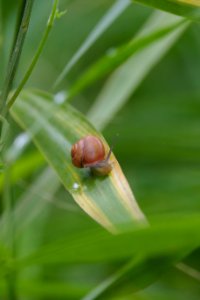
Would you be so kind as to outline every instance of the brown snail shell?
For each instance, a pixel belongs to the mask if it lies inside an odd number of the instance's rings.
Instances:
[[[71,152],[72,161],[73,165],[79,168],[83,168],[87,167],[91,168],[92,172],[97,175],[101,175],[103,176],[109,174],[112,169],[112,167],[109,161],[111,150],[109,152],[106,158],[105,155],[105,148],[101,140],[98,137],[89,135],[85,137],[76,142],[72,147]]]

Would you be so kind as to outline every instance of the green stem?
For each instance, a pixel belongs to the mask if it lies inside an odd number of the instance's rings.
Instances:
[[[10,276],[10,275],[6,277],[7,281],[8,298],[10,300],[17,300],[16,287],[15,280],[16,279],[12,277],[14,276]]]
[[[142,263],[144,258],[141,254],[138,255],[123,266],[115,273],[106,279],[95,288],[91,291],[84,297],[83,296],[82,300],[93,300],[99,297],[100,296],[109,288],[114,284],[115,284],[133,268],[136,267]]]
[[[19,10],[16,23],[15,33],[13,38],[13,42],[11,50],[11,55],[14,51],[16,43],[17,43],[17,39],[20,31],[20,27],[23,17],[26,1],[25,0],[21,0],[21,2],[19,6]],[[9,57],[11,58],[11,56]]]
[[[3,41],[2,36],[3,36],[2,29],[3,25],[1,24],[3,23],[2,18],[2,3],[0,0],[0,50],[1,52],[2,43],[2,39]]]
[[[12,213],[11,215],[13,203],[12,194],[10,182],[11,171],[11,167],[8,163],[5,167],[5,171],[4,176],[5,180],[3,193],[3,197],[4,213],[6,221],[5,222],[7,228],[5,230],[5,241],[8,246],[11,250],[11,254],[13,259],[15,256],[15,252],[14,231],[14,225],[12,215]],[[16,300],[17,298],[16,283],[16,276],[15,271],[14,273],[12,269],[9,269],[6,278],[8,295],[8,299],[11,300]]]
[[[176,263],[176,268],[183,272],[189,276],[197,280],[198,281],[200,281],[200,272],[197,270],[193,268],[188,265],[181,262],[180,261],[177,265]]]
[[[13,82],[21,54],[25,38],[28,28],[30,20],[31,13],[34,0],[22,0],[20,7],[13,43],[7,69],[1,97],[0,110],[0,120],[2,124],[0,131],[1,150],[5,169],[5,182],[4,186],[3,197],[4,213],[7,220],[6,224],[7,226],[6,230],[8,234],[5,236],[7,243],[12,251],[12,258],[16,257],[15,256],[14,233],[14,226],[12,217],[11,213],[13,204],[12,199],[10,181],[10,166],[5,157],[6,149],[8,145],[7,141],[9,136],[9,127],[6,119],[8,110],[6,106],[6,102],[10,91],[12,87]],[[11,300],[17,300],[16,281],[16,277],[15,273],[10,269],[6,277],[8,292],[8,298]]]
[[[28,29],[31,13],[32,7],[34,0],[23,0],[22,7],[21,5],[22,11],[20,11],[21,18],[20,22],[18,19],[18,27],[19,27],[16,34],[14,38],[14,45],[11,52],[10,60],[9,60],[7,72],[1,98],[1,106],[0,110],[1,114],[5,117],[7,113],[6,101],[12,85],[17,68],[19,61],[26,34]]]
[[[7,104],[8,109],[9,108],[12,106],[16,99],[19,94],[29,78],[35,66],[44,47],[56,17],[57,10],[58,0],[55,0],[53,5],[51,13],[49,19],[47,23],[46,29],[43,35],[42,39],[34,56],[29,67],[19,85],[13,95],[10,99]]]

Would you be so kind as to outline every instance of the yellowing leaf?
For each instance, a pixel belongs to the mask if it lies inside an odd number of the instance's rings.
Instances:
[[[99,136],[102,140],[108,153],[109,147],[105,140],[86,119],[83,115],[67,103],[63,108],[56,104],[53,96],[42,92],[30,91],[24,91],[16,102],[10,112],[19,125],[30,133],[34,142],[51,166],[54,168],[63,184],[83,210],[89,214],[92,218],[112,232],[117,232],[123,228],[126,224],[134,222],[138,224],[145,222],[145,218],[136,201],[125,177],[113,153],[110,158],[113,167],[111,172],[108,176],[100,177],[92,175],[89,169],[79,169],[72,166],[70,153],[72,144],[87,134]]]

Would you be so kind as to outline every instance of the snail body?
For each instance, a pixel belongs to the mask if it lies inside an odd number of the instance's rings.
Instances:
[[[110,173],[112,169],[112,167],[109,161],[109,160],[111,153],[111,149],[106,157],[105,148],[101,140],[98,137],[89,135],[85,137],[76,142],[72,147],[71,152],[72,164],[78,168],[90,168],[93,173],[97,175],[104,176]]]

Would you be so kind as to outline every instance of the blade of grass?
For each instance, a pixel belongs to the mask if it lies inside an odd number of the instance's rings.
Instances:
[[[24,91],[11,110],[11,114],[15,119],[24,129],[28,130],[37,146],[56,171],[61,181],[74,198],[77,203],[93,218],[102,225],[111,231],[115,232],[123,228],[124,224],[131,222],[136,224],[144,222],[145,218],[133,196],[129,186],[113,153],[110,159],[113,165],[113,169],[109,175],[103,178],[92,176],[87,169],[80,169],[74,168],[71,162],[70,153],[72,144],[82,137],[89,134],[100,136],[104,143],[107,152],[109,151],[109,147],[103,138],[82,115],[68,104],[61,108],[53,102],[53,96],[40,92],[32,92]]]
[[[55,193],[60,185],[60,183],[53,170],[46,168],[20,197],[15,208],[9,213],[9,220],[7,217],[5,212],[1,219],[1,241],[6,241],[7,237],[11,238],[11,232],[9,232],[11,220],[12,222],[12,226],[15,230],[12,234],[12,241],[14,240],[17,245],[17,258],[22,257],[29,254],[37,249],[41,242],[41,238],[43,234],[43,228],[51,208],[50,202]],[[26,278],[33,279],[36,275],[37,277],[40,270],[40,267],[34,267],[32,268],[26,269],[19,273],[17,280],[28,279]],[[14,275],[13,269],[9,270],[9,263],[4,272],[8,274],[9,289],[12,293],[15,289],[13,285]],[[10,260],[11,259],[13,260],[12,252]],[[48,197],[48,201],[43,199]],[[37,217],[37,222],[34,221]],[[3,259],[6,259],[2,256]]]
[[[30,143],[31,139],[28,133],[20,133],[20,134],[16,136],[11,146],[7,150],[5,154],[7,162],[8,160],[10,164],[13,164],[22,154],[26,149],[26,148]]]
[[[0,1],[0,52],[1,54],[3,40],[3,36],[2,27],[3,27],[2,22],[2,1]]]
[[[189,213],[186,215],[178,214],[170,215],[164,214],[161,216],[155,216],[150,218],[150,224],[152,225],[142,229],[137,229],[133,228],[133,225],[128,226],[126,232],[116,235],[111,235],[100,228],[94,228],[91,230],[81,230],[75,235],[74,233],[65,238],[56,241],[56,244],[52,242],[43,246],[34,253],[28,257],[24,258],[22,264],[27,265],[35,264],[52,265],[60,263],[87,263],[108,262],[121,261],[132,258],[136,255],[142,255],[145,257],[160,257],[163,255],[176,255],[181,259],[194,249],[199,246],[200,242],[199,230],[200,226],[200,218],[198,213]]]
[[[34,297],[36,299],[61,299],[80,300],[83,294],[87,292],[91,287],[91,284],[84,283],[80,284],[79,282],[75,283],[69,282],[69,283],[65,281],[63,283],[61,280],[57,281],[49,280],[30,280],[24,279],[26,280],[20,280],[18,283],[18,289],[25,299],[30,299]],[[6,294],[5,289],[5,284],[2,283],[4,282],[0,282],[0,288],[2,298]]]
[[[176,264],[176,268],[180,271],[186,274],[199,282],[200,282],[200,272],[197,270],[184,263],[180,262],[181,263]]]
[[[11,192],[10,177],[10,167],[6,166],[4,174],[5,174],[5,181],[3,193],[3,204],[4,214],[6,221],[2,229],[2,230],[6,229],[7,230],[7,234],[5,237],[4,241],[6,246],[10,249],[11,249],[11,256],[14,260],[15,255],[15,251],[14,232],[14,226],[13,221],[11,216],[11,212],[13,204],[13,200]],[[15,273],[9,270],[8,271],[5,278],[6,279],[7,289],[9,299],[13,300],[17,299],[16,282],[16,278]]]
[[[36,251],[42,242],[43,238],[44,231],[46,224],[51,212],[52,206],[51,201],[54,197],[60,185],[59,179],[55,175],[54,171],[47,167],[41,173],[31,185],[25,191],[19,199],[19,203],[13,212],[13,217],[15,228],[15,238],[17,242],[18,246],[18,258],[28,255],[34,251]],[[25,269],[20,272],[18,276],[18,281],[25,280],[33,280],[40,277],[41,267],[39,266],[34,266],[31,268]]]
[[[186,29],[189,25],[189,21],[188,23],[182,24],[172,32],[155,43],[151,44],[146,48],[137,53],[132,56],[110,76],[93,105],[88,113],[88,118],[99,129],[106,126],[113,117],[127,101],[130,96],[137,88],[155,65],[158,63]],[[148,33],[154,32],[157,28],[168,25],[174,22],[178,17],[164,13],[155,12],[147,22],[139,34],[141,36]]]
[[[124,11],[130,4],[130,0],[117,0],[101,19],[90,33],[86,39],[75,54],[72,57],[68,63],[66,64],[61,73],[56,80],[53,86],[55,89],[66,76],[72,68],[78,61],[95,42],[106,30]]]
[[[159,9],[175,14],[182,16],[195,21],[200,21],[200,1],[198,0],[158,0],[160,1],[154,0],[131,0],[134,2],[147,5],[157,9]]]
[[[105,290],[106,290],[117,281],[125,274],[133,268],[135,268],[139,263],[139,266],[144,259],[143,256],[136,256],[135,258],[130,261],[121,268],[115,273],[113,274],[105,280],[94,289],[87,294],[87,295],[82,298],[82,300],[92,300],[97,298],[105,292]]]
[[[45,45],[50,32],[53,26],[54,21],[56,17],[57,13],[58,0],[55,0],[53,4],[51,13],[47,23],[46,29],[41,40],[41,41],[35,54],[25,74],[14,93],[10,99],[8,101],[7,105],[9,109],[13,104],[21,91],[28,80],[38,60]]]
[[[68,97],[71,98],[79,92],[86,88],[86,87],[90,86],[99,79],[108,74],[114,70],[118,67],[130,57],[136,53],[141,51],[154,43],[159,40],[166,36],[171,32],[172,32],[181,25],[185,21],[181,18],[173,18],[169,24],[164,24],[157,27],[151,32],[144,33],[139,35],[135,37],[128,43],[116,49],[110,54],[108,54],[96,62],[84,72],[71,88],[70,88]]]
[[[39,176],[25,191],[20,198],[19,205],[15,208],[13,216],[14,221],[16,230],[16,234],[19,234],[22,230],[27,228],[34,220],[36,216],[39,221],[38,215],[44,215],[44,213],[47,209],[49,205],[51,200],[54,196],[60,185],[60,183],[57,176],[55,176],[55,172],[51,169],[47,167],[43,170]],[[48,200],[43,199],[49,199]],[[24,230],[23,233],[24,235]]]
[[[14,223],[15,231],[15,236],[18,236],[24,229],[26,230],[30,223],[42,213],[46,206],[53,203],[55,191],[57,190],[60,185],[58,178],[51,168],[47,168],[42,171],[37,180],[36,180],[30,185],[26,185],[25,192],[20,195],[17,205],[13,209],[11,213],[12,215],[12,219]],[[7,229],[8,229],[6,217],[4,214],[0,220],[1,228],[5,227],[5,230],[1,229],[1,236],[7,236]],[[51,189],[49,190],[47,189],[48,185]]]
[[[110,299],[110,298],[120,294],[124,295],[124,291],[127,287],[132,293],[150,285],[158,279],[165,270],[165,272],[172,266],[170,265],[180,259],[177,255],[173,255],[168,257],[160,256],[162,257],[152,257],[147,259],[143,255],[139,254],[127,263],[126,263],[116,271],[98,285],[87,294],[82,300],[92,300],[101,298]],[[155,269],[155,265],[157,266]]]
[[[25,155],[20,159],[12,165],[10,165],[10,183],[13,184],[17,183],[19,181],[23,178],[25,178],[29,176],[35,171],[40,168],[44,165],[44,160],[40,153],[33,151],[33,152],[27,155]],[[5,178],[4,174],[0,174],[0,191],[2,191],[5,182]]]
[[[7,98],[12,85],[17,68],[21,53],[28,28],[30,20],[31,13],[34,0],[24,0],[23,3],[22,8],[21,19],[19,23],[19,28],[17,31],[17,35],[15,39],[15,44],[12,50],[9,62],[6,76],[5,81],[2,92],[1,99],[0,111],[3,117],[4,116],[5,116],[7,112],[6,105]]]

